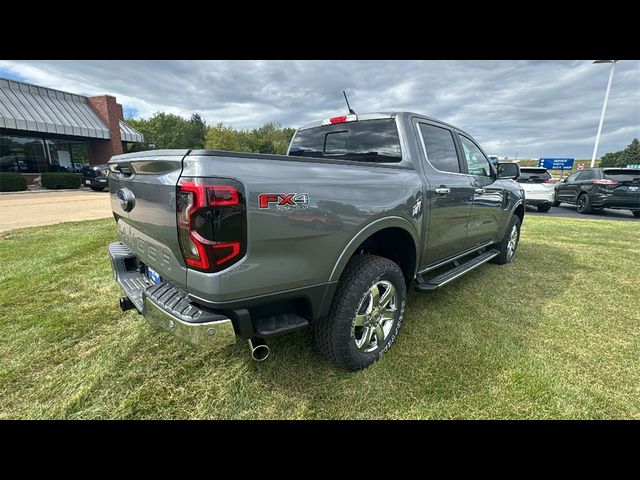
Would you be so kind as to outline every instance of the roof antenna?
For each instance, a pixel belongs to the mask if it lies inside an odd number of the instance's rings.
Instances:
[[[346,94],[345,90],[343,90],[343,94],[349,110],[349,113],[353,115],[357,115],[356,114],[351,108]]]

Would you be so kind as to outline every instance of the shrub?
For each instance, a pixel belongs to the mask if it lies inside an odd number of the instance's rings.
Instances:
[[[2,172],[0,175],[0,191],[7,192],[18,191],[22,191],[27,190],[27,182],[25,178],[20,173],[14,172]]]
[[[42,181],[42,186],[47,189],[72,189],[79,188],[82,180],[80,174],[70,173],[44,173],[41,175]]]

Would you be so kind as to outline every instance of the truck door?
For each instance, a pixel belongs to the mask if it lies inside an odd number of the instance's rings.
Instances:
[[[504,189],[489,161],[480,148],[471,138],[459,133],[457,134],[464,161],[463,166],[471,182],[473,190],[473,204],[469,221],[466,248],[472,248],[490,242],[499,241],[498,236],[504,221],[504,211],[502,207],[504,200]]]
[[[425,198],[427,207],[428,227],[426,241],[423,245],[421,268],[427,267],[462,252],[465,248],[468,220],[472,209],[473,193],[470,177],[462,173],[461,161],[452,131],[444,126],[430,123],[422,120],[417,123],[419,140],[422,144],[421,151],[424,157],[423,165],[428,184]]]

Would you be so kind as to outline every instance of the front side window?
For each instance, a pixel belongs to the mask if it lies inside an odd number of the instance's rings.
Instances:
[[[420,123],[419,126],[424,142],[427,158],[433,167],[440,171],[445,172],[460,173],[460,168],[452,134],[450,130],[436,126]]]
[[[459,136],[462,146],[464,158],[470,175],[483,176],[491,177],[491,168],[488,160],[477,146],[471,140],[464,136],[460,135]]]
[[[582,172],[577,172],[567,177],[566,181],[567,183],[574,182],[576,181],[579,176]]]

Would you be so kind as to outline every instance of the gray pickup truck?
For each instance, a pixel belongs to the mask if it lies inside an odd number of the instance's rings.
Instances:
[[[287,155],[277,155],[201,150],[158,150],[119,155],[109,161],[109,191],[120,241],[108,245],[114,276],[126,293],[120,300],[122,310],[135,308],[154,326],[197,346],[224,346],[244,338],[256,360],[266,359],[270,351],[266,343],[271,337],[311,326],[319,348],[326,358],[348,371],[362,369],[380,358],[396,339],[406,306],[407,289],[413,281],[418,292],[430,292],[489,260],[500,265],[513,261],[524,215],[523,189],[513,180],[520,173],[517,164],[501,164],[496,171],[476,141],[457,127],[414,113],[398,112],[339,116],[309,124],[296,130]]]

